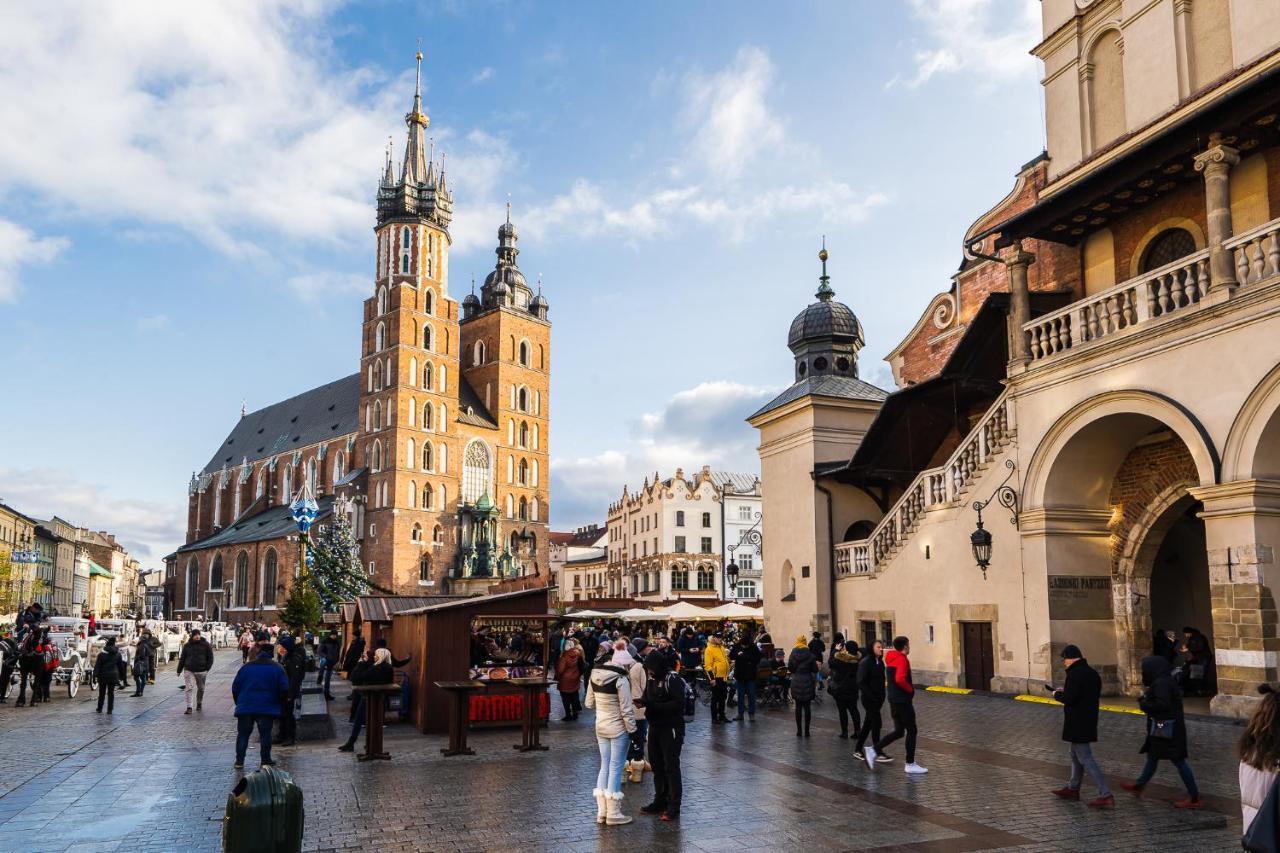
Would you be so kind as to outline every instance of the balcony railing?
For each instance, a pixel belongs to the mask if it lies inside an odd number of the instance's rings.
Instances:
[[[867,539],[837,544],[835,557],[837,576],[871,574],[888,561],[906,542],[928,509],[953,504],[962,498],[966,490],[986,464],[1013,440],[1016,432],[1011,402],[1007,391],[999,397],[944,465],[920,473]]]
[[[1200,306],[1209,291],[1209,249],[1204,249],[1034,320],[1023,327],[1032,363],[1039,362],[1089,343],[1118,335],[1176,314],[1189,314]],[[1239,285],[1252,285],[1280,274],[1280,218],[1229,239],[1225,244],[1233,261]]]

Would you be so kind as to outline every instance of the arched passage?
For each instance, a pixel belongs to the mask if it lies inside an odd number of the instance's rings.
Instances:
[[[1046,658],[1060,678],[1060,651],[1068,642],[1079,646],[1102,674],[1107,688],[1133,693],[1140,684],[1138,662],[1152,650],[1153,605],[1158,622],[1180,619],[1178,605],[1196,603],[1193,618],[1207,620],[1208,573],[1203,522],[1194,513],[1198,506],[1190,490],[1217,481],[1218,459],[1196,419],[1172,401],[1144,392],[1117,392],[1096,397],[1076,407],[1050,429],[1032,457],[1024,487],[1025,507],[1039,522],[1026,538],[1031,564],[1043,561],[1048,601],[1049,641]],[[1198,626],[1207,632],[1213,627],[1206,622]]]

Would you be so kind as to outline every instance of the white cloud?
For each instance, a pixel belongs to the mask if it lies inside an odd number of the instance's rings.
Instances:
[[[305,302],[312,303],[323,301],[333,297],[338,297],[355,294],[367,295],[371,287],[371,278],[355,274],[332,271],[321,271],[294,276],[288,279],[286,285]]]
[[[764,51],[752,46],[744,46],[738,52],[732,65],[716,73],[690,72],[683,80],[683,119],[687,127],[694,130],[689,152],[698,159],[703,170],[716,178],[735,179],[762,151],[782,146],[785,136],[782,122],[771,113],[765,101],[774,73],[772,62]]]
[[[71,244],[67,239],[60,237],[38,237],[30,230],[8,220],[0,219],[0,303],[16,301],[20,289],[20,268],[25,265],[51,262]]]
[[[888,81],[887,87],[899,85],[915,88],[940,75],[966,73],[988,80],[1036,73],[1036,60],[1027,53],[1040,40],[1040,2],[1036,0],[908,0],[913,15],[922,25],[924,46],[914,52],[914,71],[906,75],[897,75]]]
[[[473,85],[485,82],[493,78],[495,74],[495,70],[491,67],[486,66],[472,75],[471,82]]]
[[[136,325],[139,331],[146,332],[158,331],[169,327],[170,323],[170,318],[166,315],[162,313],[148,315],[137,318]]]
[[[133,556],[145,562],[147,568],[160,568],[160,558],[182,543],[185,536],[185,506],[183,502],[158,503],[126,497],[98,485],[81,482],[70,471],[49,468],[27,469],[0,467],[0,499],[21,512],[36,518],[47,519],[54,515],[78,526],[112,533],[129,548]]]
[[[561,528],[593,522],[602,522],[608,503],[618,500],[624,485],[638,488],[647,476],[671,477],[678,466],[691,473],[708,464],[714,469],[754,473],[759,471],[756,432],[744,420],[777,392],[726,381],[713,381],[677,393],[660,408],[633,421],[625,444],[591,456],[555,457],[551,465],[554,523]]]
[[[57,212],[114,223],[131,232],[174,227],[232,255],[280,254],[280,236],[299,244],[363,245],[368,239],[371,196],[380,172],[383,145],[390,134],[401,148],[405,131],[400,119],[412,94],[412,57],[406,49],[401,73],[391,80],[375,66],[343,66],[328,38],[336,3],[329,0],[236,0],[192,5],[157,0],[100,7],[69,3],[0,5],[0,98],[5,104],[5,132],[0,135],[0,191],[28,191]],[[458,134],[450,158],[450,174],[463,179],[471,168],[491,174],[506,150],[487,137]],[[433,128],[439,139],[452,134]]]

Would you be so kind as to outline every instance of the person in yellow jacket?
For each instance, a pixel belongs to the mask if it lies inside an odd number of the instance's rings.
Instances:
[[[727,679],[730,671],[729,659],[721,638],[716,635],[709,638],[709,643],[704,654],[704,668],[712,686],[711,712],[713,725],[728,722],[725,709],[728,687]]]

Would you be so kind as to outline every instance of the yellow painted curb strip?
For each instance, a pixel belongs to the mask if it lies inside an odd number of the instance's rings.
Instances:
[[[972,693],[973,689],[943,686],[927,686],[925,691],[961,695],[967,695]]]
[[[1102,704],[1098,707],[1103,711],[1141,716],[1145,716],[1144,712],[1138,709],[1115,705]],[[1055,699],[1048,697],[1044,697],[1025,694],[1021,694],[1013,697],[1016,701],[1021,701],[1042,704],[1056,705],[1059,704]]]

